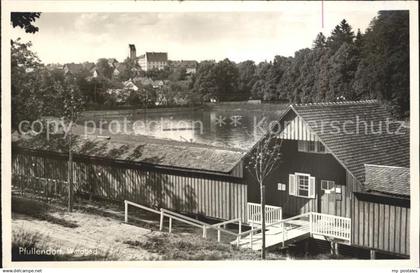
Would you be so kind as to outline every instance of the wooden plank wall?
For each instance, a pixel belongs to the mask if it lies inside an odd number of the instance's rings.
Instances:
[[[86,162],[75,160],[73,170],[73,177],[75,193],[114,200],[128,200],[149,206],[166,208],[180,212],[198,214],[221,219],[232,219],[240,217],[245,221],[246,217],[247,191],[247,185],[236,181],[232,182],[226,179],[220,179],[211,175],[188,173],[184,175],[169,172],[146,169],[139,167],[129,167],[116,164],[104,164],[92,161]],[[19,153],[13,153],[13,174],[67,180],[67,161],[57,158],[50,158],[42,156],[36,156]],[[66,195],[68,190],[64,186],[62,194]]]
[[[341,188],[341,198],[337,198],[335,202],[335,215],[346,217],[350,217],[351,212],[350,199],[350,192],[347,188],[346,181],[346,174],[345,170],[331,154],[322,154],[298,152],[297,141],[291,140],[284,140],[282,144],[282,152],[283,156],[280,163],[267,178],[265,183],[266,187],[266,200],[268,204],[282,207],[284,216],[292,216],[312,211],[317,212],[321,212],[320,200],[322,192],[321,189],[321,180],[330,180],[335,182],[335,186]],[[288,183],[289,175],[296,172],[307,173],[316,178],[316,198],[309,198],[290,196]],[[259,185],[248,171],[244,171],[244,179],[248,185],[248,200],[251,202],[259,202]],[[282,191],[278,190],[278,183],[286,184],[286,190]]]
[[[377,202],[369,201],[369,198],[357,198],[355,194],[352,203],[352,244],[355,245],[403,255],[409,255],[410,243],[410,207],[395,204],[391,204],[384,202]]]

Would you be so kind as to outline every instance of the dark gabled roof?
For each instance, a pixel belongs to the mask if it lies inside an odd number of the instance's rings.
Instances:
[[[146,52],[146,57],[148,62],[164,62],[168,61],[168,54],[165,52]]]
[[[328,103],[315,103],[292,105],[291,107],[304,121],[319,138],[346,169],[362,183],[364,180],[365,170],[364,165],[369,164],[404,167],[409,168],[409,128],[404,126],[396,135],[396,129],[400,127],[400,123],[396,124],[390,124],[388,132],[386,130],[386,123],[392,121],[389,114],[384,107],[374,100],[367,101],[346,102]],[[368,132],[365,132],[363,121],[367,123]],[[378,133],[379,124],[382,124],[382,133]],[[357,122],[359,122],[359,133],[357,133]]]
[[[89,71],[90,71],[97,66],[94,64],[96,63],[86,62],[84,63],[83,64],[84,69],[88,70]]]
[[[400,167],[384,166],[365,164],[365,182],[363,183],[363,187],[364,191],[382,193],[388,193],[396,195],[401,195],[410,196],[410,169],[408,168]]]
[[[110,139],[86,138],[75,135],[72,147],[75,154],[84,156],[125,161],[137,163],[147,163],[160,166],[183,169],[192,169],[204,172],[213,172],[227,174],[238,164],[244,153],[243,151],[210,146],[193,143],[156,139],[143,136],[138,136],[135,141],[120,139]],[[53,152],[61,154],[66,154],[68,149],[62,135],[51,135],[49,141],[40,135],[28,138],[18,138],[13,141],[14,147],[32,150]]]

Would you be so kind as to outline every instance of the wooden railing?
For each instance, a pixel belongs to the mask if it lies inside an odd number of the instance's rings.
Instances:
[[[274,221],[273,219],[279,218],[278,211],[278,207],[271,206],[276,213],[273,213],[274,216],[269,219],[273,222],[266,224],[266,229],[273,227],[278,228],[282,230],[281,234],[282,238],[281,242],[284,246],[287,236],[288,226],[296,226],[296,220],[301,219],[305,223],[298,228],[305,230],[312,235],[313,234],[321,235],[346,240],[350,242],[351,234],[351,219],[337,216],[313,212],[309,212],[285,219]],[[217,230],[217,239],[219,243],[221,239],[221,233],[225,233],[230,235],[236,237],[236,245],[239,246],[242,237],[249,235],[249,242],[251,249],[254,242],[254,237],[256,233],[260,233],[262,229],[260,225],[255,225],[256,222],[250,221],[251,229],[246,231],[242,232],[242,223],[240,218],[228,220],[211,225],[202,221],[162,208],[157,210],[129,201],[125,200],[125,222],[128,222],[128,204],[160,215],[160,230],[163,230],[164,217],[169,217],[169,223],[168,232],[172,233],[172,225],[173,219],[202,229],[203,230],[202,237],[207,239],[207,231],[211,229]],[[238,234],[226,229],[227,224],[234,224],[238,223]]]
[[[304,224],[299,225],[299,229],[312,235],[314,234],[326,236],[344,240],[350,242],[351,238],[351,219],[337,216],[312,212],[309,212],[302,214],[275,222],[267,224],[266,229],[273,227],[280,229],[282,238],[280,242],[284,245],[287,238],[288,227],[297,225],[294,221],[301,219]],[[261,226],[254,227],[254,223],[251,222],[251,229],[247,231],[238,234],[237,242],[239,242],[242,237],[249,235],[249,243],[251,249],[253,245],[255,233],[260,233],[262,230]],[[261,238],[257,239],[261,241]]]
[[[262,220],[261,205],[261,204],[247,202],[247,222],[251,224],[251,223],[260,224]],[[277,222],[281,220],[282,220],[282,208],[277,206],[265,205],[265,208],[266,224],[269,224]]]
[[[201,229],[203,230],[202,237],[207,239],[207,231],[211,229],[217,230],[217,239],[219,243],[221,240],[221,233],[225,233],[237,237],[237,244],[239,244],[238,234],[241,234],[242,227],[242,223],[240,218],[228,220],[226,221],[217,223],[212,225],[190,217],[162,208],[160,210],[156,210],[143,205],[138,204],[127,200],[124,201],[125,207],[125,222],[128,223],[128,207],[129,205],[160,215],[160,222],[159,229],[162,231],[164,227],[164,217],[168,217],[169,221],[168,226],[168,232],[171,233],[172,231],[172,225],[173,219]],[[226,229],[227,225],[231,223],[238,223],[238,233],[233,232]]]
[[[351,237],[351,219],[349,218],[341,217],[333,215],[324,214],[312,212],[310,216],[310,229],[312,234],[315,234],[327,236],[350,241]]]

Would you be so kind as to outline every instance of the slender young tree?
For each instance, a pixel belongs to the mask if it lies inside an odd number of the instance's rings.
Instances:
[[[73,208],[73,157],[72,151],[73,141],[73,135],[72,130],[74,125],[77,121],[78,116],[82,109],[84,104],[81,96],[80,91],[76,83],[76,78],[70,76],[65,79],[64,84],[64,88],[61,89],[62,93],[63,102],[61,115],[65,120],[68,125],[67,141],[68,147],[68,199],[68,210],[71,212]]]
[[[281,157],[281,150],[282,140],[279,140],[276,134],[275,134],[270,129],[269,132],[263,136],[260,140],[254,147],[249,155],[248,160],[246,164],[246,168],[253,177],[259,184],[260,188],[261,216],[262,240],[261,259],[265,259],[265,244],[266,246],[265,237],[265,180],[271,173],[279,164]]]

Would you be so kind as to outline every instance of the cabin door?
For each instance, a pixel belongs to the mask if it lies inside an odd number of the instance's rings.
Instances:
[[[335,182],[333,181],[321,180],[321,193],[320,191],[321,201],[321,213],[330,214],[334,215],[335,213],[335,202],[336,198],[335,193]]]

